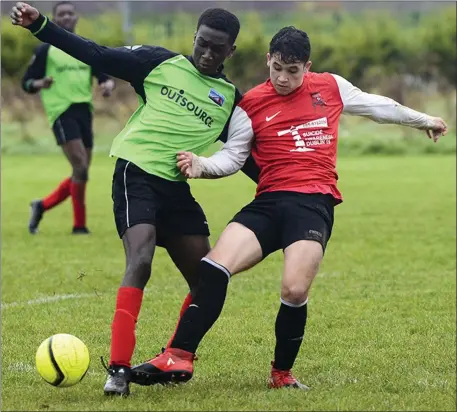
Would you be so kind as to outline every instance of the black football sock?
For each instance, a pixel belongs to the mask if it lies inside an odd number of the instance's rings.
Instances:
[[[299,351],[304,335],[307,317],[307,300],[302,304],[294,305],[281,299],[281,305],[277,317],[275,325],[276,342],[275,351],[275,355],[273,367],[280,370],[288,370],[292,368]]]
[[[194,353],[202,339],[218,318],[223,308],[230,276],[230,272],[222,266],[204,257],[200,263],[198,271],[200,279],[199,286],[190,306],[186,310],[181,319],[177,328],[176,334],[170,346],[172,348],[177,348]]]

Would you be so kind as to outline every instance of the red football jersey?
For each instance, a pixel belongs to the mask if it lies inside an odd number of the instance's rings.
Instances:
[[[252,148],[252,154],[261,171],[257,188],[257,195],[265,192],[282,191],[294,191],[304,193],[318,193],[331,194],[338,203],[343,200],[337,186],[338,177],[336,169],[339,118],[343,110],[343,104],[335,77],[328,73],[307,73],[301,86],[289,95],[279,95],[269,80],[247,92],[239,105],[247,114],[252,123],[252,127],[255,137]]]

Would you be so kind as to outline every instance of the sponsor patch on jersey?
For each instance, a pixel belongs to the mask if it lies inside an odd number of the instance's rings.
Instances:
[[[211,88],[209,93],[208,97],[219,106],[221,106],[224,104],[225,100],[225,96],[215,90],[216,89]]]
[[[326,102],[325,101],[322,97],[320,93],[321,92],[311,93],[312,100],[312,104],[315,109],[316,107],[317,106],[326,106]]]

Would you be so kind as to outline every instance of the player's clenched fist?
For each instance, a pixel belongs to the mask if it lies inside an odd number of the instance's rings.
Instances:
[[[447,131],[448,130],[447,125],[444,120],[438,117],[431,117],[430,120],[430,124],[426,127],[426,132],[429,138],[434,140],[433,141],[436,143],[440,137],[446,135]]]
[[[179,152],[177,155],[177,166],[181,173],[187,178],[196,178],[200,177],[202,172],[198,156],[190,152]]]
[[[13,25],[18,25],[23,27],[27,27],[33,23],[39,16],[39,11],[35,8],[27,4],[22,2],[18,2],[12,9],[10,16]]]

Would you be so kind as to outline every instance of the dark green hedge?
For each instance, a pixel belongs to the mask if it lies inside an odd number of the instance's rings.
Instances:
[[[436,79],[444,80],[452,86],[456,86],[456,22],[455,7],[451,6],[414,19],[399,19],[385,12],[375,12],[352,15],[341,13],[312,14],[299,12],[287,22],[307,31],[312,41],[312,57],[314,70],[335,72],[363,87],[367,72],[381,73],[384,77],[398,73],[403,73],[421,77],[427,80]],[[243,88],[247,88],[265,79],[267,74],[265,59],[269,41],[275,30],[284,25],[282,21],[266,23],[264,16],[247,12],[242,19],[242,28],[236,53],[227,65],[228,74]],[[188,14],[176,14],[171,29],[165,22],[155,25],[148,20],[136,22],[132,36],[134,44],[158,44],[183,53],[190,53],[196,17]],[[2,22],[2,45],[1,54],[3,74],[16,77],[22,74],[34,48],[38,43],[28,31],[12,26],[5,16]],[[78,27],[78,33],[103,45],[120,46],[128,43],[123,35],[120,16],[115,14],[104,14],[90,19],[82,18]]]

